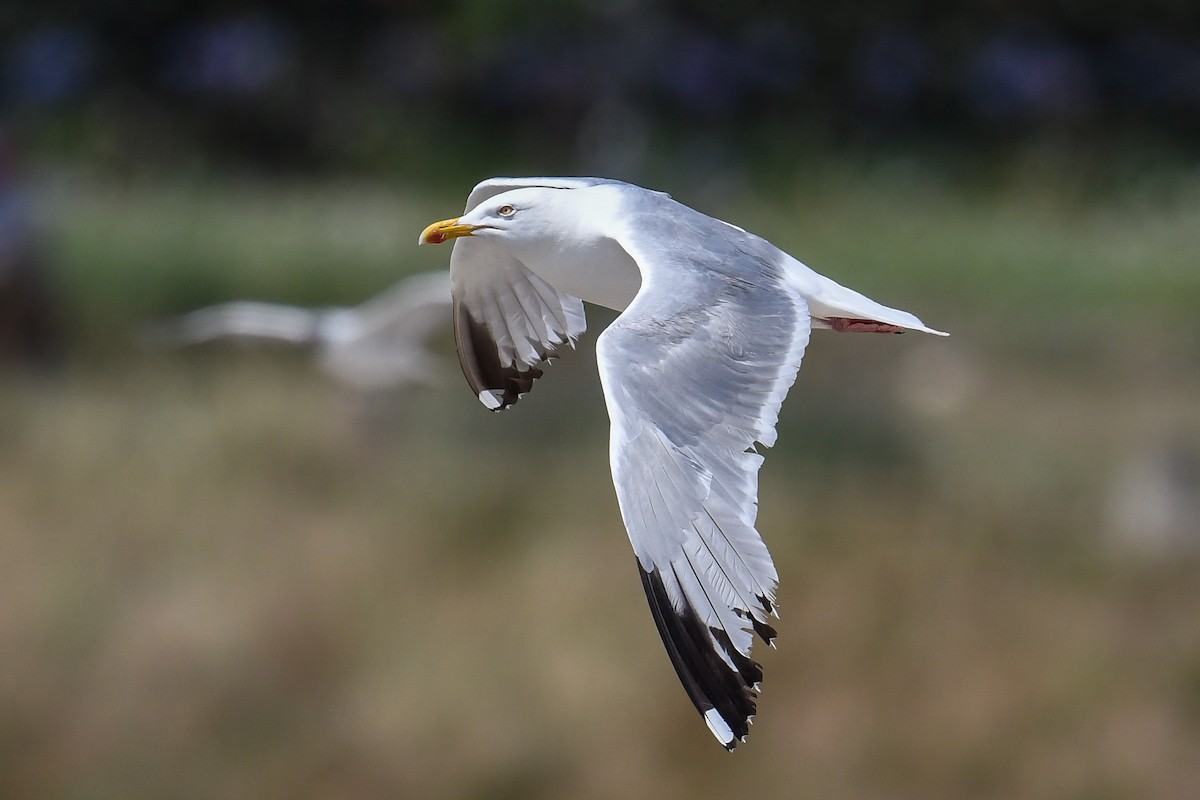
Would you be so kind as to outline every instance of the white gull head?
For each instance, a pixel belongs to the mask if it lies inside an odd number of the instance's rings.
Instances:
[[[435,243],[439,234],[451,238],[464,236],[498,245],[517,258],[527,268],[558,289],[586,301],[620,311],[628,306],[640,286],[641,276],[637,264],[613,237],[627,218],[623,211],[624,193],[620,184],[602,184],[581,189],[569,189],[534,186],[505,191],[488,199],[430,236],[428,228],[421,241]]]

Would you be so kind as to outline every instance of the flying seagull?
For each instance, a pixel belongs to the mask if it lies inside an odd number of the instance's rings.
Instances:
[[[253,301],[236,301],[203,308],[154,326],[143,337],[148,344],[159,346],[195,345],[220,340],[281,342],[314,349],[319,365],[336,381],[361,391],[380,390],[402,385],[428,383],[437,369],[437,359],[423,346],[426,339],[445,323],[451,304],[450,278],[446,270],[411,276],[355,307],[308,308]]]
[[[456,239],[450,260],[454,324],[459,358],[468,383],[488,409],[505,410],[530,390],[556,346],[574,342],[585,330],[584,300],[622,312],[597,340],[597,362],[611,422],[610,461],[619,505],[658,631],[684,688],[718,741],[730,751],[747,736],[762,678],[761,666],[749,657],[754,634],[772,645],[778,572],[756,528],[757,474],[763,460],[755,445],[772,446],[780,406],[797,373],[811,329],[897,333],[910,329],[940,335],[912,314],[881,305],[822,276],[758,236],[680,204],[665,194],[614,180],[591,178],[492,178],[473,188],[462,216],[429,225],[418,242],[436,244]]]

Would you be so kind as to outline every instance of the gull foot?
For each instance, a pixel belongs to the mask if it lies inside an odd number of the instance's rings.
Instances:
[[[896,334],[903,333],[905,329],[899,326],[872,320],[838,317],[829,317],[822,320],[831,329],[836,332],[892,333]]]

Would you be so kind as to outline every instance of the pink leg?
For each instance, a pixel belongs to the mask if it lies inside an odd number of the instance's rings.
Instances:
[[[890,324],[871,320],[837,317],[830,317],[822,319],[833,331],[838,332],[902,333],[904,332],[904,328]]]

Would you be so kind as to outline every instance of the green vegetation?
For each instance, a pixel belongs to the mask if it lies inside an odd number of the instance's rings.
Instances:
[[[677,185],[668,176],[649,183],[671,187],[677,198],[766,236],[813,265],[867,291],[889,296],[897,303],[954,315],[961,306],[970,320],[984,313],[1009,329],[1057,317],[1061,326],[1108,321],[1123,325],[1153,318],[1195,328],[1200,290],[1195,254],[1200,248],[1200,186],[1185,164],[1174,164],[1175,178],[1158,171],[1150,180],[1104,184],[1094,174],[1057,171],[1045,158],[1012,164],[1001,176],[957,175],[921,159],[872,167],[856,161],[802,167],[785,180],[773,175],[765,192],[743,184],[690,182]],[[174,312],[237,296],[305,303],[354,303],[410,272],[444,267],[444,251],[415,248],[415,236],[432,216],[448,216],[462,205],[463,187],[392,185],[348,179],[340,182],[257,182],[241,179],[180,184],[144,180],[126,184],[84,179],[58,181],[52,193],[58,257],[71,298],[90,325],[111,330],[140,317]]]

